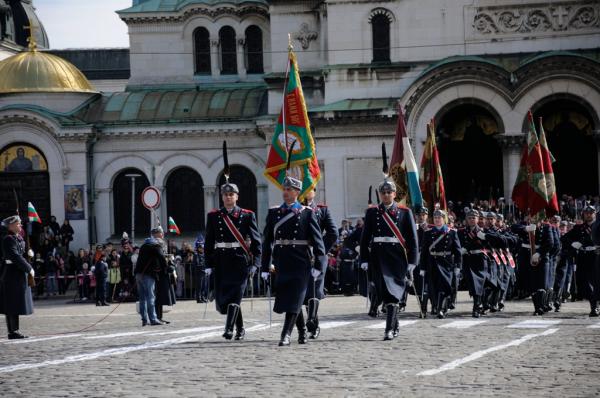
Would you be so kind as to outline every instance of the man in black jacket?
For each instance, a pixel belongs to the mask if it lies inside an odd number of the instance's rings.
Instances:
[[[153,236],[146,239],[140,250],[135,269],[136,280],[137,284],[140,307],[140,313],[142,320],[142,326],[146,326],[149,322],[152,325],[163,325],[157,318],[155,307],[155,292],[156,276],[159,271],[167,268],[166,261],[161,244],[153,235],[162,235],[162,227],[156,227],[151,232]]]
[[[2,222],[3,226],[7,228],[8,233],[2,240],[2,265],[0,268],[0,313],[5,314],[8,332],[8,339],[22,339],[27,337],[19,332],[19,315],[29,315],[33,313],[33,303],[30,286],[28,284],[28,277],[32,279],[35,275],[33,268],[25,259],[25,243],[20,234],[22,229],[20,216],[16,215],[7,218]]]

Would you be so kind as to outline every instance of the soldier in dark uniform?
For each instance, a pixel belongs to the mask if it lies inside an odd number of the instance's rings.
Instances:
[[[220,209],[208,212],[204,252],[206,267],[205,273],[208,278],[214,270],[215,294],[216,309],[219,313],[227,315],[223,337],[229,340],[233,338],[233,329],[235,324],[236,329],[235,340],[240,340],[244,338],[245,332],[240,304],[249,278],[256,272],[260,263],[261,251],[261,242],[255,215],[251,210],[244,209],[237,206],[239,191],[238,186],[227,181],[220,188],[224,206]]]
[[[421,270],[426,269],[426,274],[431,275],[433,291],[436,296],[438,318],[442,319],[446,317],[450,300],[452,295],[452,283],[454,275],[459,274],[462,267],[462,261],[461,246],[456,231],[449,228],[445,222],[446,213],[441,210],[434,210],[433,215],[434,226],[423,234],[422,249],[420,255],[420,266]]]
[[[7,217],[2,223],[4,227],[8,229],[8,233],[2,240],[2,263],[0,266],[0,313],[5,315],[8,333],[8,339],[22,339],[28,337],[20,333],[19,328],[19,315],[31,315],[33,312],[33,301],[29,282],[33,280],[35,273],[32,267],[25,259],[25,243],[20,234],[22,229],[20,216]]]
[[[549,286],[548,269],[550,266],[550,255],[554,246],[554,235],[549,224],[542,222],[535,226],[535,252],[531,257],[530,270],[529,272],[532,291],[532,299],[534,306],[534,315],[543,315],[546,311],[545,306],[545,302]]]
[[[483,230],[486,236],[485,243],[487,248],[488,264],[488,278],[486,286],[484,287],[483,308],[482,314],[485,314],[487,310],[494,312],[498,310],[498,302],[500,298],[502,286],[501,287],[502,269],[503,265],[501,259],[500,250],[504,249],[508,246],[505,238],[497,229],[495,225],[496,219],[496,214],[488,211],[485,215],[485,226]]]
[[[593,238],[592,233],[598,227],[595,208],[592,206],[587,205],[582,210],[583,223],[575,225],[569,233],[567,241],[572,248],[576,250],[576,269],[575,274],[578,293],[581,297],[590,301],[590,317],[595,317],[599,315],[598,303],[596,295],[599,292],[594,292],[594,286],[593,282],[597,272],[598,262],[597,245]],[[594,238],[600,237],[595,233]]]
[[[596,260],[594,265],[595,266],[588,270],[588,282],[591,286],[592,289],[590,303],[591,310],[590,317],[596,317],[600,315],[600,309],[598,305],[600,301],[600,258],[598,255],[600,248],[600,220],[596,218],[596,219],[592,225],[592,240],[596,248]]]
[[[421,308],[419,317],[427,318],[427,313],[428,301],[431,301],[432,312],[435,312],[435,298],[430,294],[431,274],[426,272],[427,270],[427,264],[420,260],[414,275],[415,281],[414,280],[415,290],[420,297]],[[416,212],[416,223],[419,253],[422,253],[423,247],[423,241],[425,233],[433,226],[428,223],[428,209],[425,207],[420,207]]]
[[[326,269],[327,263],[325,267],[315,281],[311,274],[304,304],[307,308],[307,317],[306,326],[309,333],[309,338],[315,339],[319,336],[320,332],[318,317],[318,310],[320,302],[325,296],[324,292]],[[307,193],[305,199],[305,206],[311,208],[315,214],[322,234],[326,253],[329,253],[333,245],[338,240],[338,232],[330,212],[327,206],[323,204],[318,204],[313,200],[317,191],[313,190]]]
[[[269,209],[263,234],[262,269],[261,277],[269,284],[271,265],[273,263],[276,274],[276,295],[273,311],[280,314],[285,312],[285,319],[280,339],[279,346],[289,346],[292,331],[296,324],[299,335],[298,342],[305,345],[308,337],[302,308],[309,284],[310,277],[318,278],[326,266],[327,258],[321,230],[315,212],[311,209],[300,204],[297,199],[302,189],[302,182],[287,175],[283,182],[283,196],[284,202],[281,206]]]
[[[396,192],[396,185],[386,179],[378,187],[383,202],[378,206],[367,209],[361,241],[360,250],[361,268],[371,270],[371,278],[375,285],[378,296],[386,308],[386,325],[384,340],[391,340],[398,335],[398,306],[407,288],[407,278],[411,278],[419,258],[416,227],[412,211],[406,207],[400,206],[395,202]]]
[[[559,228],[559,224],[561,220],[560,216],[556,215],[551,217],[549,221],[550,232],[552,235],[552,247],[549,253],[549,264],[546,277],[546,293],[544,297],[544,311],[548,312],[552,310],[552,306],[554,295],[553,290],[555,282],[555,275],[558,259],[561,249],[561,238]]]
[[[564,294],[568,291],[569,279],[568,281],[569,269],[573,267],[575,251],[569,241],[570,235],[567,230],[568,225],[568,221],[561,221],[559,227],[561,246],[556,268],[555,273],[553,293],[553,304],[555,312],[560,312]]]
[[[531,217],[527,214],[520,223],[511,225],[511,232],[519,238],[518,249],[516,252],[516,267],[515,271],[516,277],[516,283],[515,287],[516,291],[516,295],[518,299],[523,299],[527,297],[532,293],[530,272],[531,266],[531,248],[530,233],[534,233],[536,226],[531,223]]]
[[[502,265],[500,268],[500,294],[496,306],[498,311],[503,311],[505,306],[504,301],[507,297],[507,295],[515,276],[515,270],[516,264],[512,253],[516,252],[519,245],[519,238],[510,231],[504,224],[504,216],[501,214],[496,214],[496,228],[499,234],[503,236],[506,243],[505,247],[501,248],[498,253],[500,257]]]
[[[487,254],[487,247],[484,241],[486,236],[482,229],[478,225],[480,213],[473,209],[466,212],[466,227],[459,230],[458,234],[461,245],[461,251],[463,255],[463,273],[467,281],[470,295],[473,297],[473,304],[472,317],[479,318],[483,310],[482,298],[484,293],[484,287],[489,276],[489,267],[488,263],[490,260]]]

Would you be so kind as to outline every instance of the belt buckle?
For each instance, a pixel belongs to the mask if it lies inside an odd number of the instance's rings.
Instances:
[[[291,243],[291,241],[287,239],[284,239],[283,241],[283,245],[290,245]]]

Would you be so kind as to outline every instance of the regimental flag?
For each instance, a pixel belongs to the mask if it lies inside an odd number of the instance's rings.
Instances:
[[[175,235],[180,235],[181,233],[173,218],[169,216],[168,221],[168,232],[173,233],[177,234]]]
[[[439,205],[440,209],[445,210],[447,209],[444,184],[437,146],[435,136],[435,126],[433,118],[427,126],[428,132],[421,163],[420,178],[421,190],[423,194],[423,198],[431,213]]]
[[[397,187],[398,196],[401,201],[404,199],[407,205],[411,206],[416,210],[423,206],[423,201],[422,194],[419,185],[419,176],[417,167],[408,136],[407,136],[403,110],[400,104],[398,106],[398,122],[390,165],[390,175],[393,179]]]
[[[551,153],[547,142],[545,132],[543,126],[542,119],[540,116],[539,121],[539,127],[540,129],[539,138],[543,165],[546,183],[546,187],[548,202],[546,209],[547,216],[551,216],[559,213],[559,207],[554,176],[552,163],[554,163],[555,159]]]
[[[321,177],[320,169],[317,161],[315,144],[312,136],[299,74],[296,57],[290,47],[288,58],[289,68],[286,78],[285,94],[282,107],[275,130],[268,156],[266,167],[264,175],[278,187],[282,190],[282,184],[286,174],[287,152],[293,141],[297,141],[291,156],[289,175],[302,181],[303,188],[298,199],[302,200],[305,194],[314,189]]]
[[[527,139],[523,149],[519,170],[512,194],[512,199],[516,206],[522,211],[527,213],[532,216],[536,216],[541,212],[546,209],[548,202],[548,197],[546,180],[540,145],[536,131],[531,110],[528,115],[529,130],[527,134]]]
[[[30,222],[36,222],[41,224],[42,223],[41,219],[38,214],[36,210],[31,202],[28,202],[28,218]]]

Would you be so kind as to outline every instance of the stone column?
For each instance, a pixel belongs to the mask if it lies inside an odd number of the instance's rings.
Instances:
[[[210,46],[211,52],[210,56],[211,64],[211,74],[213,78],[218,78],[220,75],[220,45],[219,47],[220,42],[218,38],[210,38]]]
[[[241,79],[245,79],[247,75],[246,68],[245,45],[245,37],[241,37],[237,39],[237,66],[238,74]]]
[[[495,136],[502,150],[503,160],[503,190],[506,203],[512,203],[512,190],[517,177],[520,165],[521,154],[525,140],[526,135],[522,133],[508,133]]]
[[[257,221],[260,231],[263,230],[269,206],[268,193],[268,184],[257,184]]]
[[[204,193],[204,205],[205,209],[204,213],[205,221],[206,226],[206,214],[211,210],[217,208],[219,204],[217,196],[218,190],[216,185],[206,185],[203,187]]]

